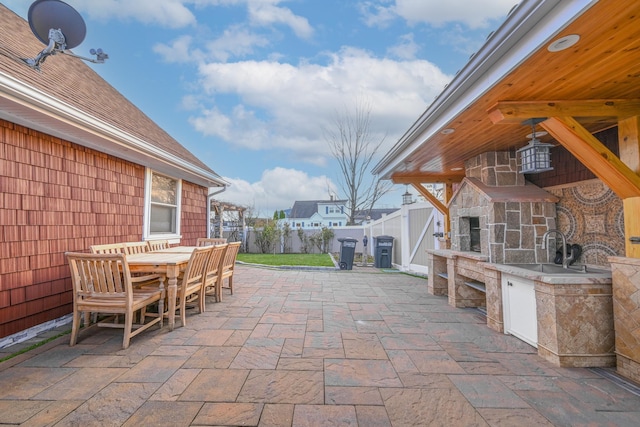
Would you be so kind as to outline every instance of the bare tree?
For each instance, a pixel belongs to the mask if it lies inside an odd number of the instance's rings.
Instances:
[[[339,185],[346,198],[350,225],[355,224],[355,216],[359,211],[370,212],[378,200],[392,189],[392,182],[380,180],[370,172],[371,163],[385,139],[385,135],[376,141],[370,130],[371,120],[371,107],[370,103],[358,100],[353,111],[346,110],[341,114],[336,114],[332,129],[325,129],[325,135],[333,156],[338,162],[342,175],[339,179]]]

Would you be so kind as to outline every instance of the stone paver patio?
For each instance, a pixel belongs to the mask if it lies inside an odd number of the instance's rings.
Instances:
[[[134,338],[128,350],[121,350],[122,331],[93,328],[80,334],[79,344],[69,348],[67,335],[0,364],[0,424],[38,426],[142,426],[146,425],[289,426],[636,426],[640,425],[640,397],[587,369],[556,368],[536,355],[535,349],[513,337],[489,330],[479,312],[449,307],[446,298],[426,294],[426,279],[368,268],[345,271],[279,270],[241,266],[237,267],[234,296],[226,294],[223,303],[208,303],[206,313],[188,315],[186,327],[153,329]]]

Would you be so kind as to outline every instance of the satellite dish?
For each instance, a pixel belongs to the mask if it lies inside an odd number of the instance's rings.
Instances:
[[[28,21],[33,34],[43,43],[47,45],[34,59],[22,59],[29,66],[39,71],[40,65],[48,56],[60,53],[76,57],[94,63],[103,63],[109,56],[100,49],[91,49],[90,54],[96,55],[96,59],[87,58],[73,54],[67,50],[75,47],[82,43],[86,34],[86,26],[82,17],[74,8],[60,0],[36,0],[30,7],[28,11]]]
[[[49,33],[51,29],[59,29],[64,36],[67,49],[72,49],[81,44],[85,37],[86,33],[86,26],[82,17],[77,11],[67,4],[59,0],[36,0],[30,7],[28,11],[28,21],[32,31],[39,40],[47,46],[49,43]]]

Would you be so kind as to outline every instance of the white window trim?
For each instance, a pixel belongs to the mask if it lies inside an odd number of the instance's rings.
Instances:
[[[178,243],[181,238],[181,214],[182,186],[182,180],[172,177],[172,176],[156,172],[156,174],[168,177],[177,181],[176,198],[177,207],[176,218],[176,233],[154,234],[150,233],[151,194],[152,176],[154,172],[151,168],[146,168],[145,175],[145,193],[144,208],[143,231],[143,240],[155,240],[160,239],[175,240],[170,243]]]

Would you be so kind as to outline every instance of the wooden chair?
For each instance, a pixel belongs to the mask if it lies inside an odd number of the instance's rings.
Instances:
[[[183,327],[186,325],[186,306],[187,300],[192,301],[197,297],[199,300],[199,307],[202,313],[202,301],[205,297],[204,292],[205,266],[214,247],[203,247],[194,249],[181,281],[178,285],[178,299],[177,303],[180,309],[180,314]]]
[[[205,272],[204,291],[205,295],[214,295],[216,299],[216,302],[219,302],[218,297],[218,287],[219,271],[227,249],[228,244],[214,246],[210,256],[205,267]],[[202,298],[201,311],[204,311],[204,300]]]
[[[125,253],[124,244],[122,243],[116,243],[112,244],[108,244],[94,245],[90,246],[91,253],[96,254],[108,254]]]
[[[154,251],[158,250],[167,249],[169,248],[169,244],[168,240],[150,240],[146,242],[148,243],[149,251]]]
[[[229,243],[224,257],[219,272],[219,276],[217,286],[218,290],[217,301],[222,301],[222,288],[229,288],[232,295],[233,293],[233,277],[236,259],[242,242],[233,242]],[[227,279],[227,286],[224,286],[224,280]]]
[[[124,248],[124,252],[129,255],[132,254],[144,253],[149,252],[149,246],[147,242],[142,241],[140,242],[126,242],[123,244]]]
[[[108,254],[123,253],[127,254],[148,252],[148,250],[142,250],[141,245],[148,246],[146,242],[128,242],[126,243],[105,244],[99,245],[94,245],[90,246],[91,253],[98,254]],[[131,278],[134,288],[139,288],[143,286],[152,285],[162,277],[158,274],[145,274],[136,273],[138,274],[133,274]]]
[[[114,322],[99,322],[96,326],[124,328],[123,349],[128,348],[131,338],[158,323],[162,326],[162,314],[155,315],[148,323],[145,318],[152,317],[146,312],[146,308],[150,305],[161,301],[164,297],[164,291],[159,289],[147,289],[134,291],[129,268],[125,254],[96,254],[74,253],[66,253],[70,267],[73,290],[73,316],[70,346],[76,345],[80,327],[81,315],[85,313],[100,313],[112,315],[124,315],[124,323],[116,323],[118,316],[114,316]],[[141,311],[141,317],[139,325],[133,323],[135,311]],[[85,316],[86,322],[90,316]]]
[[[219,245],[227,243],[227,239],[225,238],[198,238],[197,241],[196,246],[200,247],[202,246]]]

